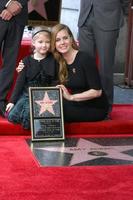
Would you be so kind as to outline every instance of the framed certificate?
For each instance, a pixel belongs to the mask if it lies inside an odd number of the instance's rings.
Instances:
[[[61,89],[60,89],[56,87],[30,87],[29,90],[30,111],[31,127],[32,141],[55,140],[64,140],[64,124],[63,113],[62,98],[62,94]]]

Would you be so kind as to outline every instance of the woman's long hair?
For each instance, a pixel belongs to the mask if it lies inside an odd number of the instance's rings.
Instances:
[[[66,30],[71,38],[72,40],[72,48],[76,50],[78,50],[78,47],[75,41],[72,33],[68,26],[67,26],[63,24],[59,24],[55,25],[52,29],[51,34],[51,50],[55,58],[59,64],[59,80],[61,84],[62,82],[62,84],[66,82],[68,77],[68,72],[66,62],[62,55],[56,50],[56,39],[58,32],[60,32],[62,30]]]

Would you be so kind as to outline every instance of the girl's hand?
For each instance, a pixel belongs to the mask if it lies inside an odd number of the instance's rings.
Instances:
[[[12,103],[8,103],[6,107],[6,112],[8,112],[13,108],[14,104]]]
[[[19,62],[18,68],[17,66],[16,70],[18,73],[22,71],[25,66],[22,60]]]
[[[64,85],[57,85],[58,88],[61,88],[63,95],[63,97],[67,100],[72,101],[73,99],[73,94],[72,96]]]

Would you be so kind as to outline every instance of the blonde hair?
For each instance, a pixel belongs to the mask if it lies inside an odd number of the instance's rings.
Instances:
[[[34,27],[34,28],[32,32],[32,41],[34,41],[42,34],[49,37],[51,41],[51,32],[50,28],[49,28],[45,26],[38,26]],[[34,52],[34,47],[32,44],[31,49],[32,47],[32,52]],[[49,51],[51,51],[50,49]]]
[[[51,29],[49,27],[43,26],[37,26],[33,28],[32,35],[32,40],[38,33],[42,33],[43,32],[49,34],[51,37]]]
[[[72,48],[76,50],[78,50],[78,47],[75,41],[72,33],[68,26],[63,24],[58,24],[54,26],[51,31],[51,50],[55,58],[59,64],[59,79],[60,83],[65,83],[67,80],[68,76],[68,72],[66,62],[62,55],[56,50],[56,37],[59,31],[60,32],[62,30],[66,30],[70,37],[71,37],[72,41]]]

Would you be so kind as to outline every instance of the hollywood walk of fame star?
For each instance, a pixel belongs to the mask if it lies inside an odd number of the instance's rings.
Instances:
[[[68,153],[73,155],[71,160],[69,164],[70,166],[84,162],[96,159],[102,157],[114,159],[118,159],[122,160],[133,161],[133,157],[123,152],[126,151],[133,149],[133,147],[132,145],[128,146],[103,146],[87,140],[82,138],[78,140],[77,146],[71,147],[53,147],[35,148],[36,149],[46,150],[48,151],[55,152]]]
[[[35,7],[30,0],[28,3],[28,12],[30,13],[35,10],[36,12],[46,19],[47,19],[47,15],[46,10],[44,6],[44,2],[45,3],[49,0],[37,0],[37,4],[36,2]]]
[[[48,111],[54,115],[55,115],[53,108],[53,105],[58,101],[56,100],[51,100],[49,97],[47,92],[45,92],[44,98],[41,100],[37,100],[34,102],[41,106],[39,114],[40,115],[46,111]]]

